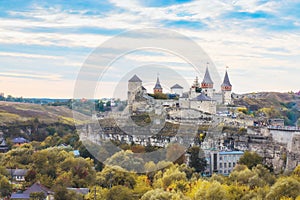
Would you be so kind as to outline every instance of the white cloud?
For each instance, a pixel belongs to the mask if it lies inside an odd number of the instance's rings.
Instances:
[[[46,75],[40,74],[31,74],[21,73],[5,72],[0,72],[0,76],[10,77],[23,78],[41,79],[45,79],[53,81],[63,80],[60,78],[62,78],[61,75],[53,74],[44,74]]]
[[[9,52],[0,52],[0,56],[4,56],[17,57],[32,58],[36,58],[51,59],[62,59],[62,57],[56,56],[45,55],[37,54],[29,54],[25,53]]]
[[[286,19],[279,9],[293,1],[268,1],[264,3],[257,0],[242,1],[244,0],[224,1],[219,0],[205,1],[193,1],[188,3],[163,7],[144,7],[136,0],[128,0],[124,1],[110,0],[114,5],[120,8],[101,15],[85,16],[83,11],[74,14],[56,7],[51,8],[35,7],[31,10],[26,12],[9,12],[15,18],[0,18],[0,44],[16,44],[71,47],[79,47],[92,48],[96,47],[108,39],[112,38],[112,34],[83,33],[68,33],[68,28],[75,28],[95,27],[100,29],[115,30],[118,34],[118,30],[148,27],[164,27],[163,22],[167,20],[175,21],[182,20],[205,23],[205,29],[197,29],[177,28],[176,30],[192,38],[204,49],[213,60],[222,76],[226,65],[230,66],[231,79],[236,84],[235,88],[239,91],[250,90],[257,90],[264,82],[269,81],[265,86],[267,90],[280,89],[270,77],[277,76],[279,72],[273,69],[279,66],[285,67],[282,70],[287,77],[281,77],[282,82],[280,90],[286,90],[297,87],[300,83],[295,74],[291,75],[293,80],[285,73],[289,70],[298,68],[300,49],[298,44],[300,40],[299,32],[286,32],[267,31],[263,28],[256,26],[261,19],[224,19],[222,15],[234,11],[252,12],[265,11]],[[140,56],[130,54],[126,58],[141,62],[151,62],[155,60],[166,63],[170,62],[182,64],[182,60],[173,57],[144,55]],[[2,52],[0,56],[9,56],[48,60],[53,58],[53,66],[58,66],[59,57],[48,55]],[[73,56],[62,60],[63,65],[81,66],[80,61]],[[233,75],[241,74],[241,70],[251,75],[243,77],[234,77]],[[53,32],[39,32],[37,30],[51,28]],[[297,25],[300,20],[291,19]],[[184,70],[184,67],[179,67],[178,70]],[[254,84],[248,84],[256,80]],[[130,45],[129,41],[126,45]]]

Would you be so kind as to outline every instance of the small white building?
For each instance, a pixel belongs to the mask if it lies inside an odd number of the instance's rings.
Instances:
[[[171,93],[174,94],[179,95],[179,97],[181,97],[183,93],[183,87],[178,84],[175,84],[175,85],[171,87]]]
[[[206,151],[207,168],[205,172],[205,174],[210,176],[211,175],[214,173],[216,173],[224,175],[229,175],[237,164],[239,160],[244,153],[243,151]]]

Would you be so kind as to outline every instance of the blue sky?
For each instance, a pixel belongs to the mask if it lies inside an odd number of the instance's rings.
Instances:
[[[73,96],[74,85],[78,73],[82,65],[93,50],[104,42],[127,30],[137,29],[150,27],[174,30],[194,40],[210,57],[222,78],[224,74],[225,66],[229,66],[229,73],[234,92],[238,93],[264,91],[298,91],[300,84],[299,74],[300,52],[300,2],[293,0],[213,0],[209,1],[197,0],[168,0],[164,1],[152,0],[97,0],[75,1],[0,0],[0,91],[14,96],[33,97],[56,97],[69,98]],[[157,64],[176,66],[180,69],[189,68],[178,59],[166,54],[154,54],[147,51],[125,57],[122,61],[122,66],[128,66],[131,62],[138,65]],[[111,96],[117,84],[128,73],[124,71],[118,71],[105,78],[106,86],[99,96]],[[187,70],[179,71],[191,85],[195,76],[202,76]],[[165,80],[165,88],[173,81]],[[162,73],[162,82],[168,77]],[[151,81],[147,83],[151,89]]]

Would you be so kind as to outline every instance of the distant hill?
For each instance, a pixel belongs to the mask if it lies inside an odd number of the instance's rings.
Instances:
[[[2,102],[0,100],[0,126],[17,122],[24,122],[32,120],[36,118],[41,122],[48,124],[58,122],[66,124],[73,125],[74,123],[72,110],[66,107],[62,106],[53,106],[33,104],[28,103]],[[80,120],[85,120],[85,115],[81,114],[77,114],[77,118]]]
[[[234,95],[234,104],[240,106],[244,106],[248,109],[250,113],[257,117],[261,116],[263,113],[265,117],[274,118],[284,118],[286,125],[296,125],[297,121],[300,116],[300,96],[297,94],[289,93],[267,92],[260,92],[258,93],[251,93],[239,95]]]

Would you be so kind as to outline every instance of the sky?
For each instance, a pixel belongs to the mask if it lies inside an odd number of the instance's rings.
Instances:
[[[230,79],[233,86],[233,92],[240,93],[266,91],[276,91],[280,92],[299,91],[300,81],[299,77],[300,73],[300,2],[296,0],[213,0],[209,1],[199,0],[167,0],[163,1],[145,0],[96,0],[74,1],[0,0],[0,91],[7,95],[30,97],[73,98],[78,75],[96,49],[106,42],[127,31],[151,28],[174,31],[189,38],[197,44],[210,57],[198,63],[204,69],[194,71],[182,57],[165,51],[149,49],[144,49],[121,56],[110,70],[102,77],[101,84],[95,92],[95,98],[110,97],[120,90],[120,85],[126,85],[126,80],[135,73],[141,77],[148,90],[151,91],[158,75],[166,92],[173,85],[180,82],[179,74],[184,79],[182,83],[187,91],[197,75],[201,81],[208,59],[222,80],[227,66]],[[172,69],[172,73],[166,72],[165,68]],[[219,90],[219,85],[215,84],[215,89]],[[125,41],[123,45],[132,45]],[[125,86],[122,91],[126,90]]]

